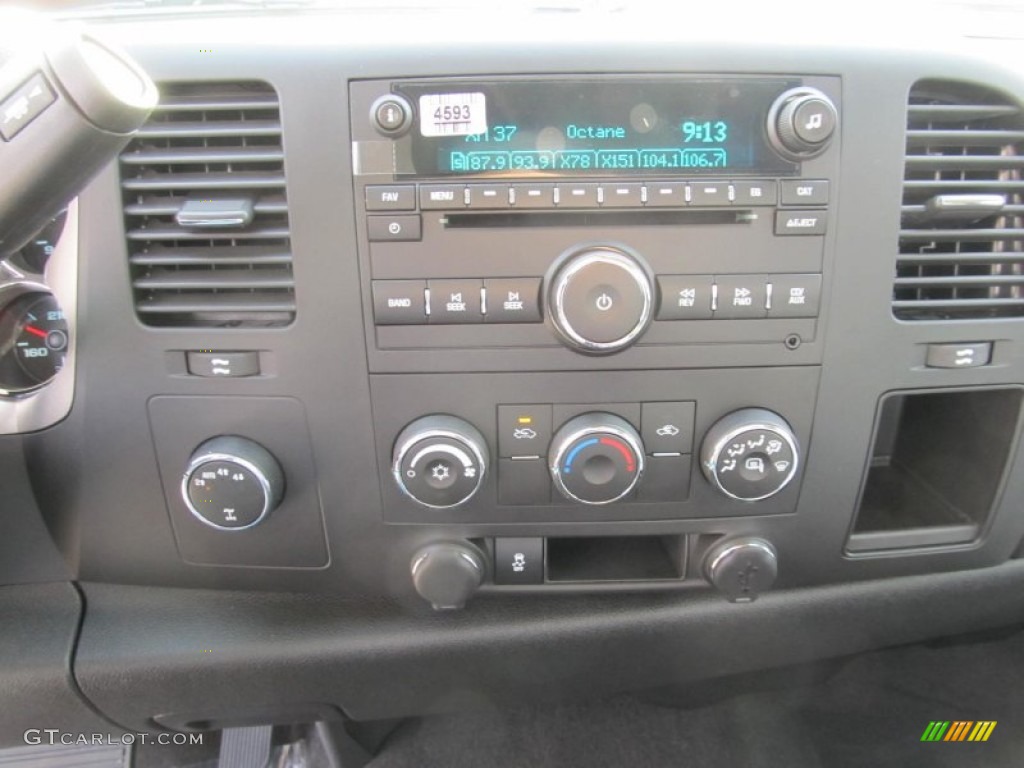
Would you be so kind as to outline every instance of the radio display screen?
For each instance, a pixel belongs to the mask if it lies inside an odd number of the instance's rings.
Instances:
[[[401,84],[394,89],[412,103],[415,115],[408,139],[414,176],[482,176],[486,177],[666,175],[741,174],[784,175],[797,171],[795,164],[779,156],[770,146],[766,131],[767,114],[776,96],[799,83],[784,79],[649,79],[623,77],[619,79],[464,81]]]

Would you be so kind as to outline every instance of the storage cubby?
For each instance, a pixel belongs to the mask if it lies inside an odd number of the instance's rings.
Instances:
[[[939,391],[889,394],[880,403],[870,464],[862,491],[854,528],[846,546],[850,553],[966,543],[977,538],[998,497],[1008,463],[1016,444],[1022,392],[1019,387],[963,391]]]

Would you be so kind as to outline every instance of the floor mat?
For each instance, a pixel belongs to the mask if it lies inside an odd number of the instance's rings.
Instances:
[[[1024,633],[957,645],[917,646],[872,653],[851,660],[826,682],[794,690],[744,694],[716,704],[688,709],[660,706],[629,696],[598,702],[486,710],[467,715],[435,717],[409,722],[395,733],[371,764],[372,768],[485,767],[494,768],[636,768],[730,766],[805,768],[860,768],[864,766],[1019,768],[1024,762]],[[987,742],[920,741],[931,721],[997,721]]]

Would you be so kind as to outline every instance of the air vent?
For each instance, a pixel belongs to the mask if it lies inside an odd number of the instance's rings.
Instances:
[[[121,179],[130,267],[136,310],[146,325],[178,327],[270,327],[286,325],[295,318],[295,299],[278,96],[267,83],[246,82],[162,84],[160,106],[121,155]]]
[[[1024,131],[1024,109],[1000,92],[968,84],[943,81],[921,81],[912,88],[909,102],[900,248],[893,300],[894,316],[907,320],[932,320],[1024,317]]]

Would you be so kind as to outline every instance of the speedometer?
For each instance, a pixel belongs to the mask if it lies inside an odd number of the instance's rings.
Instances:
[[[69,329],[63,312],[52,294],[39,291],[20,295],[0,311],[0,394],[19,394],[39,388],[49,382],[64,367],[69,339]]]

